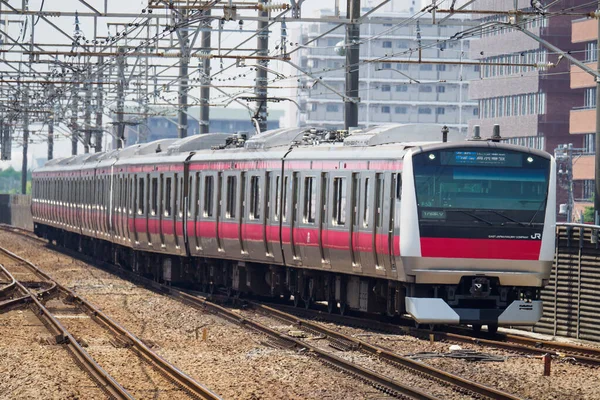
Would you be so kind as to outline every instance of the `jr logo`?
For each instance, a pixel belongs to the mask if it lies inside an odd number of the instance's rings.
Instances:
[[[541,240],[541,233],[535,233],[531,235],[530,238],[536,240]]]

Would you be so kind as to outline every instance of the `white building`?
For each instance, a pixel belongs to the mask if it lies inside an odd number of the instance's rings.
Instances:
[[[359,125],[368,126],[385,123],[433,123],[446,124],[450,129],[466,133],[469,120],[478,115],[477,103],[468,100],[469,80],[479,77],[479,66],[440,64],[409,64],[382,62],[363,63],[364,61],[386,57],[414,61],[419,60],[417,37],[419,33],[422,48],[421,61],[468,61],[469,45],[468,40],[443,42],[451,36],[468,28],[461,25],[431,25],[427,20],[407,21],[415,13],[376,12],[376,18],[408,18],[406,23],[384,24],[363,24],[361,28]],[[342,97],[320,83],[319,79],[339,92],[344,94],[345,78],[345,58],[336,52],[336,45],[346,39],[343,26],[296,52],[295,62],[303,69],[311,73],[313,78],[300,73],[298,95],[300,107],[296,116],[296,123],[300,125],[322,125],[338,127],[343,124],[344,103]],[[332,23],[305,24],[293,42],[304,43],[333,28]],[[333,15],[332,10],[323,10],[318,15],[325,17]],[[404,1],[403,6],[412,7],[412,1]]]

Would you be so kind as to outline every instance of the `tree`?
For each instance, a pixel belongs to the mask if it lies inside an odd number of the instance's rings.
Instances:
[[[593,207],[589,206],[591,207],[586,207],[584,210],[584,222],[587,223],[594,223],[594,207]]]

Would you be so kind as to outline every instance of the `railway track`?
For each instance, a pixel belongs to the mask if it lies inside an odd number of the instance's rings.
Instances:
[[[34,292],[26,287],[13,277],[9,269],[1,265],[2,275],[8,277],[9,284],[14,284],[21,294],[12,299],[0,304],[0,310],[18,305],[29,304],[57,339],[57,344],[64,344],[71,352],[79,365],[83,367],[98,384],[111,398],[126,399],[134,399],[132,395],[97,363],[70,332],[63,325],[52,311],[41,302],[50,300],[50,294],[60,296],[65,303],[72,306],[68,311],[85,315],[89,320],[107,330],[117,343],[123,347],[130,350],[144,363],[149,365],[175,388],[169,393],[180,392],[192,398],[199,399],[219,399],[218,396],[180,371],[153,351],[138,338],[110,318],[100,310],[74,292],[55,281],[48,275],[33,264],[6,249],[0,247],[1,258],[9,258],[19,262],[12,266],[19,271],[25,266],[41,281],[46,282],[48,288],[40,292]],[[62,311],[66,311],[62,306]]]

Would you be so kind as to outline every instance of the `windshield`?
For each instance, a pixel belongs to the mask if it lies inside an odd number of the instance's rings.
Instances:
[[[509,222],[540,222],[545,206],[548,187],[549,160],[543,157],[509,150],[475,149],[455,149],[421,153],[413,157],[417,200],[421,220],[476,220],[481,223],[491,224],[495,221]],[[450,218],[449,214],[460,214]]]

